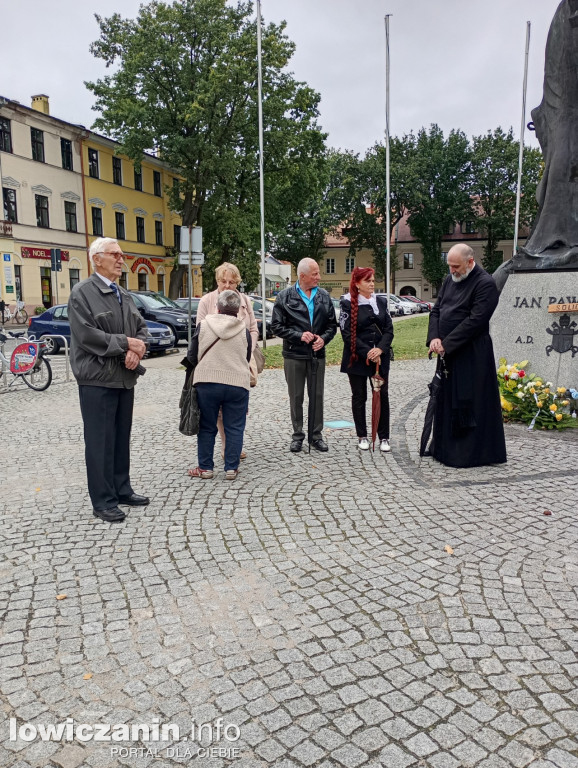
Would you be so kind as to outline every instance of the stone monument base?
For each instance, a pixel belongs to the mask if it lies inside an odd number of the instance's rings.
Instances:
[[[529,361],[528,371],[537,374],[557,387],[578,387],[578,272],[544,271],[535,271],[524,273],[511,273],[501,293],[499,304],[491,321],[490,328],[497,365],[500,358],[506,358],[508,363],[515,363],[525,360]]]

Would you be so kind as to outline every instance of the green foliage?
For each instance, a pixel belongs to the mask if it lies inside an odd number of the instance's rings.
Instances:
[[[336,231],[337,226],[347,219],[355,189],[354,180],[359,160],[355,154],[329,150],[323,158],[319,157],[315,177],[306,188],[300,182],[296,188],[289,187],[287,191],[289,198],[286,202],[289,213],[287,217],[285,228],[278,231],[270,241],[270,252],[279,259],[290,261],[295,267],[302,258],[309,257],[318,261],[322,254],[326,236]],[[297,204],[290,204],[293,197]]]
[[[519,142],[515,140],[512,129],[506,133],[500,128],[483,136],[473,137],[471,148],[472,177],[471,194],[474,199],[474,213],[476,225],[485,238],[483,265],[488,272],[492,273],[502,264],[502,254],[496,250],[500,240],[513,238],[514,231],[519,151]],[[535,192],[540,170],[541,154],[537,149],[525,148],[523,160],[522,191],[520,214],[520,227],[528,226],[537,210]]]
[[[98,16],[101,38],[90,47],[93,54],[115,68],[114,73],[86,86],[96,95],[95,109],[102,111],[94,126],[120,142],[123,151],[138,164],[144,151],[154,148],[182,179],[178,186],[165,189],[173,209],[182,215],[184,225],[202,224],[207,263],[210,268],[226,260],[238,263],[247,285],[252,285],[259,261],[260,239],[256,28],[250,3],[239,0],[234,4],[221,0],[177,0],[171,4],[157,0],[141,6],[136,20],[122,19],[118,12],[106,20]],[[264,138],[267,232],[282,231],[293,211],[312,193],[324,152],[324,136],[317,124],[319,95],[286,71],[295,46],[284,34],[284,25],[268,24],[262,30]],[[174,271],[175,282],[179,282],[179,270]]]
[[[439,286],[447,273],[447,267],[441,256],[442,243],[450,226],[471,216],[471,202],[469,188],[471,169],[467,138],[463,132],[452,130],[446,140],[441,129],[435,123],[428,131],[421,129],[415,138],[411,133],[407,140],[413,145],[408,155],[408,182],[411,196],[407,206],[409,212],[408,223],[413,234],[420,243],[423,251],[422,274],[432,285]]]

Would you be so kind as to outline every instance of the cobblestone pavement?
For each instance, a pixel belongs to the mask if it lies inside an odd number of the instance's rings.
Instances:
[[[185,471],[195,463],[195,440],[177,432],[177,403],[183,376],[174,357],[163,366],[152,365],[137,389],[132,455],[134,488],[153,497],[150,507],[132,509],[124,525],[109,525],[93,518],[86,490],[81,424],[75,383],[56,383],[43,394],[20,390],[0,397],[5,436],[1,446],[0,553],[0,689],[4,721],[0,725],[1,768],[99,768],[107,766],[219,766],[443,768],[578,768],[578,557],[576,521],[578,434],[528,433],[521,427],[507,427],[509,463],[502,466],[455,471],[416,454],[433,362],[395,362],[391,374],[392,454],[359,453],[352,429],[326,430],[331,452],[291,455],[288,404],[282,371],[265,371],[252,394],[246,439],[248,456],[236,481],[227,483],[221,470],[212,481],[190,480]],[[9,718],[16,718],[15,728],[63,723],[179,725],[180,738],[162,742],[133,740],[119,728],[120,741],[44,741],[28,728],[9,735]],[[327,371],[325,419],[351,419],[346,377],[333,368]],[[209,752],[209,726],[199,741],[190,721],[214,726],[212,746],[226,750]],[[218,717],[231,739],[216,736]]]

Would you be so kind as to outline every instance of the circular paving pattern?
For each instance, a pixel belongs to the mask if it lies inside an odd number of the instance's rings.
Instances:
[[[330,453],[289,453],[290,432],[287,395],[282,371],[266,371],[252,393],[246,438],[247,457],[235,482],[225,482],[218,451],[214,481],[190,480],[185,471],[195,463],[195,440],[177,433],[177,405],[183,374],[169,360],[166,368],[152,368],[137,387],[131,475],[136,490],[153,497],[150,507],[131,509],[125,524],[113,526],[92,518],[85,485],[82,431],[75,384],[56,384],[43,394],[19,391],[1,397],[22,432],[19,446],[3,441],[0,564],[0,689],[5,720],[1,727],[0,765],[8,767],[163,766],[192,763],[204,766],[384,766],[573,768],[578,765],[578,560],[576,515],[578,442],[574,434],[529,433],[521,427],[507,426],[508,464],[467,470],[449,469],[416,454],[432,367],[425,361],[395,362],[391,373],[392,454],[360,452],[352,429],[326,430]],[[172,724],[180,727],[180,739],[159,742],[130,739],[111,743],[10,739],[9,717],[22,724],[81,723]],[[332,367],[326,375],[326,420],[351,419],[347,378]],[[190,724],[215,724],[219,719],[240,729],[238,740],[215,739],[196,739]]]

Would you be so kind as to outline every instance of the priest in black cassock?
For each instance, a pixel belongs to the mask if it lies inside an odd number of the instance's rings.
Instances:
[[[448,253],[447,261],[450,271],[442,286],[436,303],[430,315],[427,343],[431,352],[443,357],[445,371],[442,375],[441,390],[437,398],[430,454],[443,464],[454,467],[469,467],[506,462],[506,452],[499,394],[492,342],[489,333],[489,321],[498,303],[499,295],[493,278],[474,262],[474,251],[467,244],[455,244]]]

